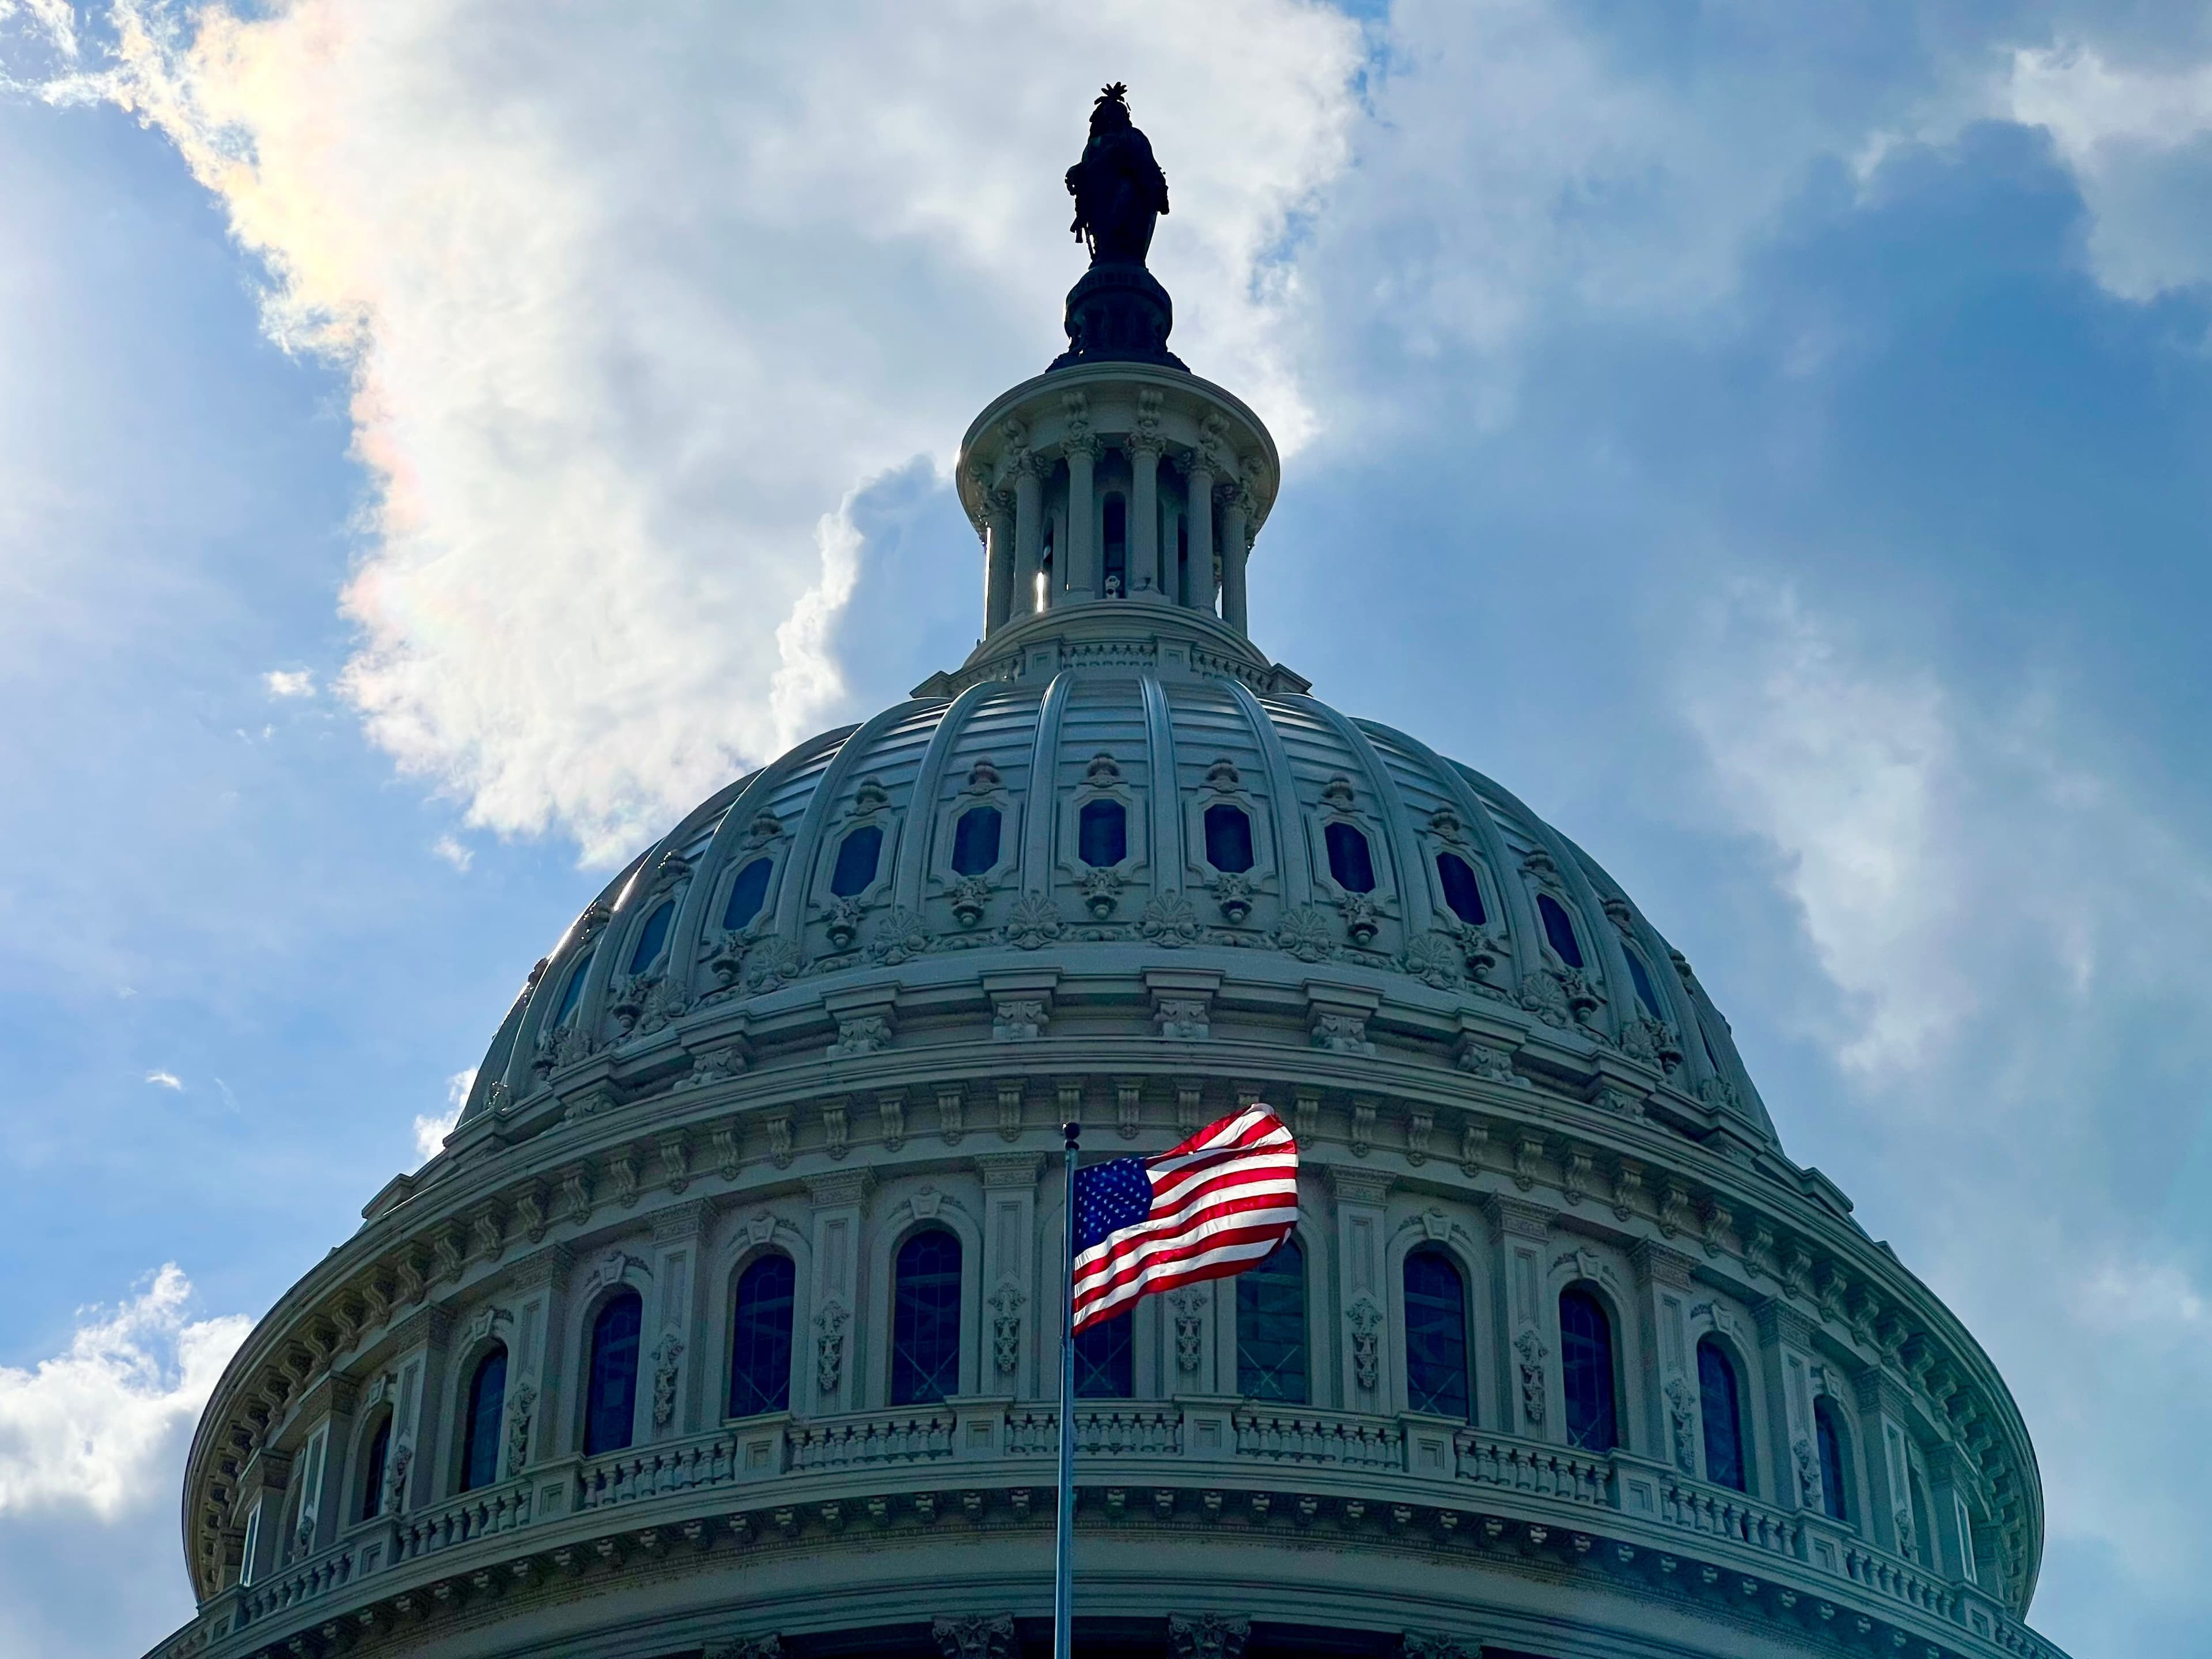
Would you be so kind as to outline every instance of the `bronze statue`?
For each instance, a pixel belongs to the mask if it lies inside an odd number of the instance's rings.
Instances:
[[[1066,187],[1076,202],[1072,233],[1086,242],[1093,262],[1145,263],[1158,216],[1170,212],[1166,180],[1145,135],[1133,125],[1124,83],[1116,82],[1103,89],[1090,116],[1089,137],[1081,159],[1066,173]]]

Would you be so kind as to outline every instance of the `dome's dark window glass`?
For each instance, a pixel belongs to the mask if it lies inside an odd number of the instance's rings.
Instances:
[[[1104,499],[1103,508],[1103,573],[1109,595],[1126,594],[1127,588],[1127,513],[1125,499],[1118,494],[1109,494]]]
[[[1367,836],[1354,825],[1337,821],[1326,825],[1325,840],[1331,876],[1346,891],[1364,893],[1374,890],[1376,881]]]
[[[1580,971],[1584,966],[1584,961],[1575,929],[1564,908],[1550,895],[1539,893],[1537,899],[1538,907],[1547,942],[1568,968]]]
[[[1632,949],[1625,953],[1635,994],[1648,1017],[1655,1020],[1661,1018],[1656,991],[1647,969],[1639,954]]]
[[[773,871],[773,860],[763,856],[751,860],[739,871],[732,885],[721,923],[725,930],[735,931],[746,926],[759,914]]]
[[[1469,863],[1454,853],[1443,852],[1437,856],[1437,867],[1447,904],[1462,922],[1478,927],[1486,924],[1486,915],[1478,880]]]
[[[1407,1256],[1403,1273],[1408,1405],[1415,1412],[1465,1419],[1470,1418],[1465,1284],[1455,1265],[1442,1251],[1421,1249]]]
[[[1910,1498],[1914,1534],[1914,1558],[1922,1566],[1933,1567],[1939,1559],[1930,1522],[1931,1510],[1921,1477],[1916,1469],[1909,1474]]]
[[[791,1258],[779,1254],[763,1256],[749,1266],[739,1278],[735,1297],[729,1416],[742,1417],[788,1409],[793,1341],[795,1270]]]
[[[556,1027],[566,1024],[575,1012],[592,965],[593,952],[586,952],[577,962],[571,970],[555,1016],[554,1024]]]
[[[624,1449],[632,1443],[639,1363],[641,1298],[633,1291],[614,1296],[600,1310],[593,1324],[586,1402],[584,1450],[586,1455]]]
[[[1297,1241],[1288,1237],[1267,1258],[1237,1278],[1237,1384],[1240,1394],[1250,1398],[1304,1403],[1308,1398],[1304,1261]]]
[[[896,1268],[890,1402],[894,1405],[937,1403],[958,1389],[962,1246],[951,1233],[933,1229],[914,1236],[899,1249]]]
[[[359,1514],[362,1520],[372,1519],[381,1512],[388,1464],[392,1425],[392,1416],[387,1413],[379,1424],[370,1442],[363,1469],[362,1494]]]
[[[1085,1329],[1075,1338],[1075,1391],[1079,1398],[1127,1398],[1133,1394],[1133,1315],[1126,1312]]]
[[[1250,818],[1241,807],[1218,803],[1207,808],[1203,817],[1207,860],[1215,869],[1228,873],[1249,872],[1255,862]]]
[[[1000,811],[994,806],[977,806],[962,814],[956,825],[951,864],[956,873],[962,876],[981,875],[994,867],[1000,860],[1002,821]]]
[[[883,839],[882,829],[870,824],[852,831],[840,846],[830,886],[834,896],[853,896],[865,890],[876,878]]]
[[[1613,1340],[1608,1317],[1594,1296],[1581,1288],[1571,1287],[1560,1296],[1561,1370],[1567,1436],[1571,1443],[1594,1451],[1610,1450],[1617,1443]]]
[[[1706,1477],[1711,1483],[1743,1491],[1747,1489],[1742,1443],[1740,1389],[1735,1366],[1717,1343],[1709,1338],[1700,1341],[1697,1352],[1701,1418],[1705,1440]]]
[[[1814,1402],[1815,1435],[1822,1486],[1823,1510],[1832,1518],[1841,1522],[1849,1522],[1849,1500],[1841,1437],[1832,1407],[1826,1398],[1817,1398]]]
[[[630,961],[629,972],[639,975],[649,969],[658,961],[665,945],[675,911],[673,900],[665,900],[653,909],[641,929]]]
[[[1079,815],[1079,854],[1083,863],[1094,867],[1107,867],[1120,864],[1127,856],[1127,812],[1121,802],[1100,799],[1085,804]]]
[[[471,1382],[464,1431],[461,1487],[465,1492],[492,1484],[497,1478],[500,1459],[500,1439],[507,1364],[507,1352],[503,1346],[494,1348],[479,1361]]]

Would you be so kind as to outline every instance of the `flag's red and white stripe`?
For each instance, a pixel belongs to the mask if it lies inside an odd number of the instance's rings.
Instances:
[[[1111,1317],[1140,1297],[1205,1279],[1233,1275],[1271,1254],[1294,1227],[1297,1216],[1296,1142],[1289,1128],[1269,1107],[1257,1103],[1214,1123],[1146,1164],[1152,1189],[1151,1214],[1078,1255],[1073,1267],[1073,1329]]]

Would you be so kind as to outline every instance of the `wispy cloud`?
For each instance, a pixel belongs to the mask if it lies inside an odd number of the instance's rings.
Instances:
[[[431,850],[434,854],[452,866],[456,871],[465,873],[470,869],[474,859],[473,850],[453,836],[447,834],[440,836],[433,843]]]
[[[242,1315],[195,1320],[187,1312],[192,1287],[174,1263],[164,1265],[138,1295],[111,1311],[92,1310],[65,1351],[28,1369],[0,1366],[0,1515],[80,1505],[106,1519],[149,1503],[173,1506],[178,1437],[192,1421],[252,1322]]]
[[[264,673],[263,680],[270,696],[279,699],[294,699],[312,697],[315,692],[313,676],[310,671],[272,671]]]
[[[180,1079],[174,1073],[161,1068],[148,1072],[144,1080],[148,1084],[173,1091],[182,1091],[184,1086]]]
[[[454,1128],[476,1079],[478,1068],[472,1066],[452,1075],[448,1080],[448,1105],[442,1113],[416,1115],[413,1126],[417,1158],[426,1162],[442,1150],[443,1142]]]

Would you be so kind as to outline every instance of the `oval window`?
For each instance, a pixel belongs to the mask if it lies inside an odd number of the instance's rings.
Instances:
[[[1331,875],[1340,886],[1348,892],[1365,893],[1373,890],[1376,884],[1367,836],[1355,826],[1337,821],[1326,826],[1325,839]]]
[[[864,890],[876,879],[884,833],[878,826],[868,825],[852,831],[840,847],[830,884],[832,896],[842,897],[856,896]]]
[[[1242,808],[1231,805],[1218,804],[1207,808],[1203,817],[1207,861],[1224,873],[1245,873],[1252,868],[1254,859],[1250,818]]]
[[[1437,856],[1437,867],[1447,904],[1462,922],[1475,927],[1484,926],[1487,919],[1478,880],[1470,864],[1454,853],[1443,852]]]
[[[1539,911],[1547,939],[1552,948],[1569,968],[1580,971],[1585,965],[1574,927],[1563,907],[1548,894],[1539,893],[1537,900]]]
[[[574,1012],[588,975],[593,954],[587,952],[578,961],[568,981],[554,1020],[555,1026],[565,1024]]]
[[[644,972],[658,960],[665,946],[674,914],[673,900],[664,900],[649,915],[641,930],[629,963],[629,972],[634,975]]]
[[[1637,951],[1630,950],[1624,951],[1634,991],[1647,1016],[1655,1020],[1662,1018],[1657,1005],[1656,994],[1646,967]]]
[[[957,875],[971,876],[984,874],[999,863],[1001,838],[1002,816],[995,806],[978,806],[962,814],[956,826],[951,863]]]
[[[1127,854],[1127,817],[1125,807],[1118,801],[1102,799],[1086,803],[1079,814],[1079,854],[1083,863],[1094,867],[1109,867],[1121,863]]]
[[[750,923],[760,911],[773,869],[773,860],[763,857],[753,860],[740,871],[732,884],[721,925],[726,931],[737,931]]]

